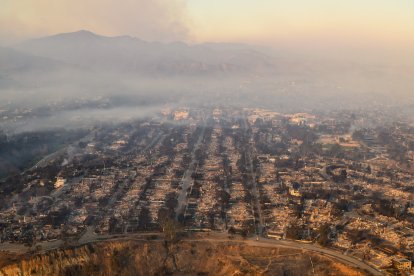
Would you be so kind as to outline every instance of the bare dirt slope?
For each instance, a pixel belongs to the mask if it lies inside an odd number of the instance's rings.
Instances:
[[[172,244],[162,241],[125,240],[96,243],[81,246],[75,248],[54,250],[40,255],[22,257],[0,268],[0,275],[152,275],[363,275],[363,273],[326,257],[305,251],[283,248],[273,248],[253,247],[237,242],[183,241]]]

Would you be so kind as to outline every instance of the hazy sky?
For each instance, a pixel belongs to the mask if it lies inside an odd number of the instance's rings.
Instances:
[[[215,39],[219,38],[226,39],[230,37],[234,39],[249,39],[268,40],[296,36],[322,36],[326,35],[333,36],[351,35],[361,39],[366,38],[389,39],[405,41],[414,39],[414,1],[410,0],[293,0],[286,1],[278,0],[190,0],[189,5],[190,13],[200,25],[199,35],[204,39]]]
[[[115,0],[0,0],[0,40],[6,41],[85,29],[104,35],[130,35],[149,40],[159,40],[164,41],[183,40],[191,42],[218,41],[244,41],[265,44],[273,44],[294,41],[304,43],[315,41],[319,43],[345,42],[351,44],[381,44],[408,48],[414,44],[414,0],[408,0]]]

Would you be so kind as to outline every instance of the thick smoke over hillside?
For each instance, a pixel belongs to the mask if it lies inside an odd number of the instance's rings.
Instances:
[[[264,107],[282,111],[294,111],[366,108],[375,106],[412,105],[414,85],[411,79],[413,70],[409,67],[353,61],[344,62],[330,60],[305,58],[280,52],[263,52],[257,48],[239,44],[203,44],[191,46],[183,43],[155,43],[129,37],[103,37],[87,31],[81,31],[27,41],[10,48],[0,48],[0,111],[9,113],[15,108],[25,108],[31,110],[31,116],[25,123],[3,120],[3,126],[15,125],[24,130],[56,126],[73,126],[77,124],[73,117],[86,118],[90,115],[92,123],[98,120],[120,120],[122,114],[129,114],[126,118],[148,116],[149,111],[168,106],[228,105]],[[146,107],[136,113],[136,107]],[[52,121],[49,116],[56,116]]]

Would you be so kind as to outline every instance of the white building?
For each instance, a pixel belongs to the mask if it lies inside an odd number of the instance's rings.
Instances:
[[[55,182],[54,187],[57,189],[63,186],[64,186],[66,180],[65,179],[61,177],[57,177],[57,181]]]

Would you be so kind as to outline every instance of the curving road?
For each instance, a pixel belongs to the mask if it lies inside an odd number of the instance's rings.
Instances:
[[[360,269],[364,271],[369,275],[376,275],[374,276],[384,275],[384,273],[378,269],[373,267],[362,261],[353,257],[342,254],[341,252],[326,248],[321,247],[313,244],[308,244],[294,241],[286,240],[276,240],[272,239],[260,238],[260,240],[256,240],[255,238],[249,239],[244,240],[236,239],[221,238],[213,234],[207,237],[196,239],[192,241],[203,240],[214,242],[224,242],[235,241],[244,243],[250,246],[267,247],[283,247],[288,248],[305,250],[318,253],[319,254],[330,257],[344,264]]]
[[[275,248],[280,247],[305,250],[317,253],[334,259],[339,262],[364,271],[369,275],[379,276],[385,274],[377,268],[375,268],[360,260],[350,256],[344,255],[340,252],[328,248],[324,248],[313,244],[308,244],[287,240],[278,240],[262,238],[260,240],[256,240],[256,238],[246,239],[237,238],[229,239],[227,233],[210,233],[208,234],[200,233],[195,235],[195,237],[184,238],[183,241],[208,241],[213,243],[228,242],[234,242],[243,243],[249,246],[266,247]],[[159,232],[147,232],[124,235],[98,235],[94,233],[92,228],[88,228],[77,242],[77,246],[102,241],[131,240],[145,240],[146,237],[155,235],[162,239],[164,235]],[[4,244],[0,244],[0,250],[4,250],[17,253],[27,253],[30,249],[20,244],[14,244],[6,243]],[[38,253],[43,253],[51,250],[60,248],[64,243],[60,240],[55,241],[38,243],[38,245],[42,245],[42,250]]]
[[[334,258],[342,263],[361,269],[367,272],[372,275],[385,275],[381,271],[369,265],[364,262],[352,257],[345,255],[340,252],[330,249],[320,247],[313,244],[308,244],[292,241],[282,240],[278,240],[262,239],[258,241],[254,240],[250,240],[246,241],[249,245],[256,246],[266,247],[279,246],[300,249],[311,251]]]

